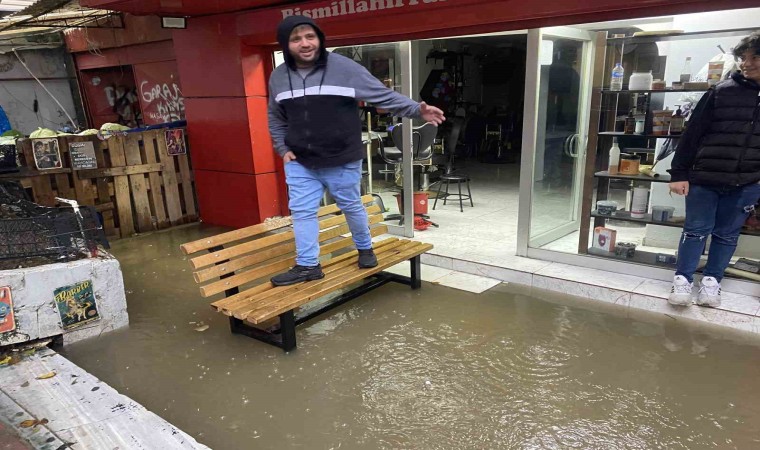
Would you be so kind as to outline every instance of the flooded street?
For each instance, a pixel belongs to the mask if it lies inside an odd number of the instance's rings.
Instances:
[[[229,331],[227,317],[212,310],[201,296],[178,245],[220,231],[193,226],[115,242],[113,251],[123,266],[131,326],[127,329],[64,347],[63,355],[213,449],[527,449],[760,448],[760,338],[732,332],[692,326],[646,313],[634,315],[621,307],[584,301],[505,284],[478,295],[426,283],[419,292],[392,283],[298,328],[299,349],[291,354]],[[195,330],[206,323],[206,331]]]

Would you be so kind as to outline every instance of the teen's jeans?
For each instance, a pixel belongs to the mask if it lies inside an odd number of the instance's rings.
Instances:
[[[692,184],[686,197],[686,217],[678,252],[676,275],[682,275],[692,282],[700,257],[704,251],[707,237],[712,235],[707,263],[703,271],[704,276],[713,276],[720,282],[736,248],[741,229],[746,220],[760,197],[760,184],[754,183],[740,187],[697,185]]]
[[[286,181],[289,191],[289,205],[294,227],[296,250],[296,264],[303,266],[316,266],[319,262],[319,226],[317,213],[326,187],[345,217],[357,249],[370,249],[372,245],[367,215],[361,200],[360,187],[362,167],[362,160],[335,167],[310,169],[293,160],[285,164]]]

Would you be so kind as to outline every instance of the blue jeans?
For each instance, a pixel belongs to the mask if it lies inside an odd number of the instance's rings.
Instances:
[[[704,276],[713,276],[720,282],[736,248],[741,229],[746,220],[760,197],[760,184],[753,184],[739,187],[723,186],[691,185],[686,200],[686,217],[681,240],[679,245],[676,275],[682,275],[692,282],[693,276],[705,247],[707,236],[712,236],[706,267],[703,271]]]
[[[290,161],[284,165],[286,180],[289,190],[289,205],[294,227],[296,250],[296,264],[303,266],[316,266],[319,262],[319,225],[317,213],[326,187],[344,214],[357,249],[372,249],[371,236],[369,230],[367,214],[361,201],[360,186],[362,171],[362,161],[358,160],[341,166],[315,169],[308,169],[296,161]]]

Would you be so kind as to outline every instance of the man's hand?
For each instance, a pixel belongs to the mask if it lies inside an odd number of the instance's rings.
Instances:
[[[431,122],[435,124],[435,125],[439,125],[445,121],[445,119],[443,111],[436,107],[428,105],[424,102],[420,102],[420,112],[421,118],[427,122]]]
[[[673,182],[669,183],[670,192],[680,195],[688,196],[689,190],[689,181],[682,181],[680,182]]]
[[[296,160],[296,158],[295,154],[291,151],[287,151],[283,156],[283,162],[286,163],[290,162],[291,161]]]

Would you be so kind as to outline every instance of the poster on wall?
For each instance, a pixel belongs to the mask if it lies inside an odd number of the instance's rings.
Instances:
[[[54,297],[64,329],[70,329],[84,324],[91,321],[99,319],[95,297],[91,279],[71,285],[59,288],[54,291]]]
[[[39,138],[37,139],[32,139],[32,147],[36,166],[38,170],[45,170],[62,168],[61,157],[57,138]]]
[[[165,136],[167,147],[167,153],[171,156],[186,154],[186,149],[184,133],[184,129],[180,128],[173,129],[169,129],[165,130]]]
[[[0,287],[0,333],[12,331],[16,328],[11,292],[11,288],[7,286]]]
[[[71,159],[72,169],[76,170],[87,169],[97,169],[97,162],[95,154],[94,146],[92,142],[86,141],[88,142],[73,142],[69,143],[69,152]]]

